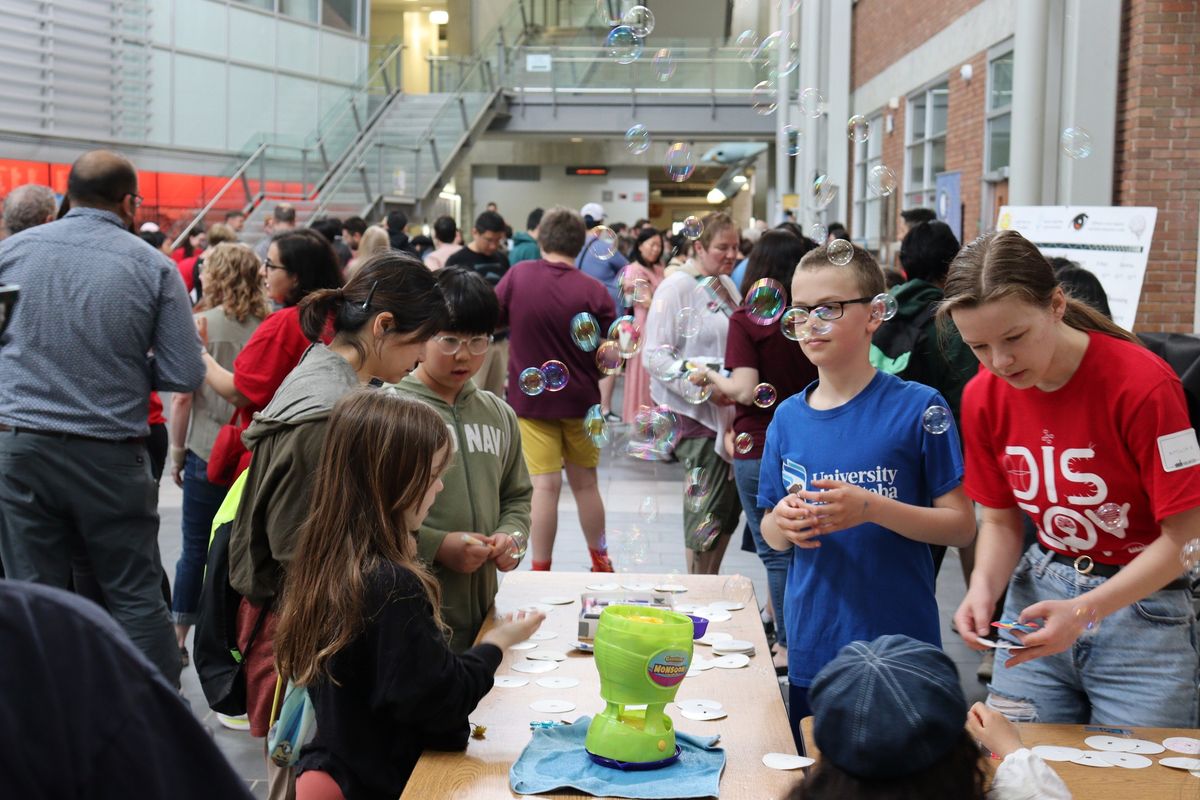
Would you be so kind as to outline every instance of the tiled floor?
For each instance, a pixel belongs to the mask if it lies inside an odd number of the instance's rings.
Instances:
[[[647,540],[645,561],[637,564],[624,563],[619,549],[613,553],[618,569],[662,575],[684,568],[682,537],[682,497],[683,471],[679,464],[647,463],[616,454],[621,444],[619,436],[610,448],[606,448],[600,468],[600,484],[607,511],[607,530],[628,533],[635,525]],[[193,668],[183,672],[184,693],[204,725],[212,731],[216,742],[258,797],[266,797],[265,771],[262,742],[243,732],[224,730],[206,705]],[[984,698],[984,687],[974,676],[980,657],[965,646],[949,627],[953,613],[965,591],[957,553],[949,552],[940,575],[937,594],[940,605],[945,649],[958,666],[968,702]],[[590,563],[569,489],[564,487],[554,559],[555,569],[587,571]],[[166,566],[171,575],[181,546],[179,532],[181,492],[167,479],[160,492],[160,545]],[[739,550],[735,541],[727,553],[721,571],[728,574],[740,573],[752,577],[760,604],[766,600],[766,575],[756,555]],[[645,520],[640,510],[647,495],[657,500],[658,516],[652,523]]]

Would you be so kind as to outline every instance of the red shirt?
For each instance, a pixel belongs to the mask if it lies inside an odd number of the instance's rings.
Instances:
[[[166,420],[164,413],[164,406],[157,392],[151,392],[149,400],[148,425],[166,424]]]
[[[749,433],[754,439],[754,448],[745,453],[734,452],[734,459],[754,460],[762,457],[767,428],[779,403],[803,390],[808,384],[817,379],[817,370],[803,353],[799,343],[790,341],[784,336],[778,323],[761,327],[750,320],[744,309],[740,308],[731,315],[727,339],[724,366],[731,371],[739,366],[753,368],[758,371],[760,383],[769,383],[775,387],[778,396],[775,404],[767,408],[737,404],[733,426],[735,434]]]
[[[599,382],[600,375],[594,353],[581,350],[571,338],[571,320],[579,312],[589,312],[596,317],[602,338],[615,318],[614,304],[606,286],[572,265],[539,260],[521,262],[509,269],[495,289],[501,306],[501,324],[510,326],[510,347],[507,400],[519,417],[538,419],[562,419],[583,418],[590,406],[600,403]],[[518,375],[527,367],[539,367],[548,360],[561,360],[569,370],[569,381],[561,391],[528,396],[519,389]]]
[[[269,315],[255,331],[234,361],[234,384],[238,391],[247,398],[255,409],[262,409],[267,405],[284,379],[296,366],[311,343],[300,328],[298,306],[284,308]],[[332,338],[331,328],[327,328],[322,337],[323,342],[328,343]]]
[[[970,381],[963,394],[962,417],[966,451],[964,487],[969,497],[990,508],[1020,507],[1034,519],[1042,545],[1069,556],[1086,553],[1099,563],[1125,565],[1160,535],[1160,522],[1167,517],[1200,506],[1200,455],[1179,379],[1166,363],[1143,347],[1093,331],[1086,353],[1072,378],[1054,393],[1032,388],[1019,391],[987,371]]]
[[[178,267],[186,287],[189,293],[193,290],[195,267],[196,263],[199,258],[199,254],[185,258],[178,262]]]

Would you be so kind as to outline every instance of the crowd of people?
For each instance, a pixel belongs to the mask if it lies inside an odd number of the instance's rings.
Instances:
[[[757,554],[766,572],[776,671],[786,676],[793,734],[810,714],[824,761],[795,788],[798,797],[984,797],[977,740],[1004,759],[992,795],[1069,797],[1055,774],[1023,745],[1010,720],[1194,728],[1200,708],[1195,611],[1179,554],[1200,524],[1200,452],[1177,374],[1109,319],[1099,282],[1075,264],[1052,264],[1016,231],[989,233],[963,248],[950,228],[923,210],[908,212],[897,264],[886,270],[839,225],[815,242],[793,222],[746,229],[720,211],[687,233],[607,222],[604,207],[533,209],[516,235],[494,205],[477,215],[466,238],[450,216],[410,239],[407,215],[393,210],[380,224],[325,218],[299,225],[294,207],[274,207],[260,242],[244,243],[244,212],[188,229],[175,250],[155,222],[142,219],[135,166],[114,152],[89,151],[73,164],[62,209],[47,187],[24,186],[5,197],[0,283],[21,287],[0,339],[0,567],[0,651],[30,653],[45,670],[0,658],[0,680],[46,742],[70,729],[87,766],[62,773],[28,762],[12,780],[28,788],[105,780],[141,795],[157,781],[177,797],[248,794],[177,697],[182,668],[214,656],[187,642],[216,591],[233,597],[229,646],[246,711],[221,720],[267,737],[284,685],[307,689],[318,731],[294,763],[266,758],[272,798],[396,798],[423,750],[466,747],[468,714],[489,690],[505,649],[535,633],[543,615],[524,611],[495,622],[481,638],[500,580],[529,550],[532,569],[551,570],[565,473],[595,573],[613,571],[598,476],[604,427],[666,419],[668,448],[652,451],[707,484],[685,502],[681,542],[688,572],[715,574],[744,517],[740,546]],[[953,619],[967,645],[996,655],[987,704],[968,709],[943,645],[934,583],[947,547],[959,548],[968,590]],[[166,471],[182,490],[181,554],[170,581],[159,553],[158,481]],[[1018,650],[998,648],[993,621],[1034,622]],[[768,318],[744,297],[777,291],[778,310]],[[620,341],[621,360],[599,357],[610,328]],[[86,727],[47,718],[65,708]]]

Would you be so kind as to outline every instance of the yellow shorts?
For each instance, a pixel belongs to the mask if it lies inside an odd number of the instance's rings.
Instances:
[[[600,458],[600,452],[585,432],[582,418],[564,419],[540,419],[518,418],[522,441],[522,447],[529,474],[534,475],[558,473],[566,462],[585,468],[597,468]]]

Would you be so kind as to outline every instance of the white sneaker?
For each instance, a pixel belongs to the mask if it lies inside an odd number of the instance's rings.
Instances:
[[[251,728],[246,714],[233,716],[217,713],[216,715],[218,720],[222,726],[228,729],[240,731],[247,731]]]

